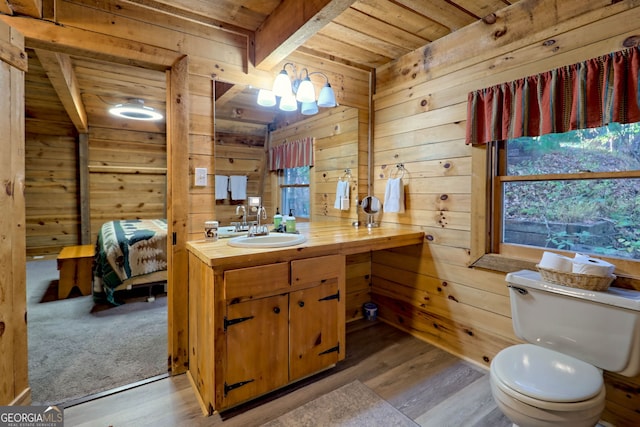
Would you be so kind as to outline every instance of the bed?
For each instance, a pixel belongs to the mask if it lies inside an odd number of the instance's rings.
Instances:
[[[150,219],[148,220],[118,220],[106,222],[102,225],[97,238],[94,264],[93,269],[93,281],[92,292],[94,301],[99,302],[107,301],[112,304],[120,304],[115,297],[115,291],[130,289],[135,286],[143,285],[150,286],[167,280],[167,219]]]

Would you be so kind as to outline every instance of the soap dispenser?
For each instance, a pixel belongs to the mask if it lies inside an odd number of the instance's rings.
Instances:
[[[289,215],[286,217],[285,230],[288,233],[295,233],[296,231],[296,226],[295,217],[293,213],[293,209],[290,209]]]
[[[278,231],[282,225],[283,216],[280,214],[279,209],[280,208],[276,208],[276,212],[273,218],[274,229]]]

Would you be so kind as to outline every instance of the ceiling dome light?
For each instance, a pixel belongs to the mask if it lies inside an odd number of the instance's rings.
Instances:
[[[127,119],[147,121],[154,121],[161,120],[164,116],[152,108],[145,106],[143,99],[132,99],[126,103],[117,105],[109,109],[110,114]]]

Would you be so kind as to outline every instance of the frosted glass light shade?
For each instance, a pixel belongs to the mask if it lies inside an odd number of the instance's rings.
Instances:
[[[292,93],[292,86],[291,81],[287,72],[283,69],[278,75],[275,80],[273,86],[273,93],[277,96],[283,98]]]
[[[327,83],[321,90],[318,99],[317,105],[320,107],[335,107],[336,103],[335,94],[329,83]]]
[[[317,113],[318,113],[318,109],[317,105],[315,101],[311,102],[308,102],[302,103],[301,108],[301,114],[306,115],[313,115]]]
[[[275,105],[276,105],[276,98],[273,92],[269,90],[264,89],[260,89],[258,93],[257,104],[261,106],[267,107],[271,107]]]
[[[280,101],[279,109],[283,111],[293,111],[297,110],[297,102],[292,92],[288,92],[290,93],[287,95],[282,97]]]
[[[302,103],[308,103],[315,102],[315,89],[312,82],[310,81],[309,77],[307,77],[301,81],[297,90],[296,96],[296,100]]]
[[[116,105],[109,109],[109,113],[118,117],[128,119],[146,121],[155,121],[163,119],[163,115],[152,108],[144,105],[144,101],[141,99],[133,99],[126,103]]]

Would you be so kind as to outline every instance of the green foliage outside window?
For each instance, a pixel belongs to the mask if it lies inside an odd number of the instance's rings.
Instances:
[[[310,167],[306,166],[304,167],[292,168],[284,169],[282,177],[281,191],[282,209],[282,214],[289,214],[291,211],[296,217],[303,218],[310,218],[310,192],[309,185]]]
[[[616,257],[640,259],[640,123],[626,125],[614,124],[602,128],[580,130],[561,134],[553,134],[532,138],[520,138],[508,141],[505,170],[507,177],[517,177],[502,183],[503,219],[503,242],[569,250]],[[544,240],[539,236],[544,232]]]

